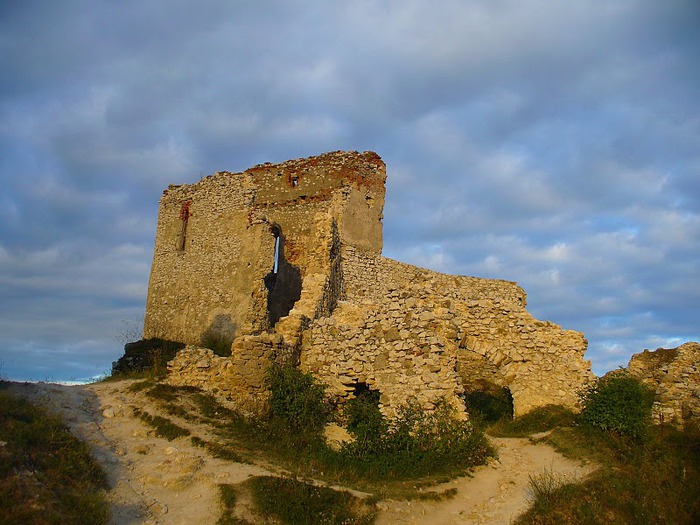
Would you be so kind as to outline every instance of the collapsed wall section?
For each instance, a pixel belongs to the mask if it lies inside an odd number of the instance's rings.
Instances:
[[[411,397],[418,399],[426,409],[432,408],[439,397],[445,397],[459,407],[460,395],[467,390],[481,387],[478,382],[486,378],[510,389],[513,396],[515,414],[520,415],[540,406],[555,403],[577,409],[579,400],[577,393],[593,378],[589,363],[582,358],[587,344],[581,333],[563,330],[555,324],[536,320],[525,309],[526,298],[523,290],[513,282],[446,275],[345,248],[343,254],[346,299],[330,318],[313,322],[304,338],[301,365],[330,384],[339,396],[351,396],[356,384],[361,383],[381,392],[382,409],[389,414]]]

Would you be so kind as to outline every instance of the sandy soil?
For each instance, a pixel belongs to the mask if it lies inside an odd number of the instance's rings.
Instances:
[[[211,457],[206,451],[192,445],[189,438],[180,438],[170,442],[154,435],[153,431],[133,415],[131,407],[136,406],[155,414],[158,410],[141,394],[130,392],[126,388],[132,381],[122,381],[76,386],[67,386],[44,383],[32,384],[13,384],[14,391],[59,413],[75,434],[93,447],[95,456],[108,473],[111,487],[108,497],[112,505],[112,523],[116,525],[133,524],[214,524],[220,515],[217,484],[242,482],[252,475],[276,474],[260,466],[236,463]],[[493,438],[500,458],[476,470],[471,477],[462,477],[429,489],[438,492],[454,488],[458,491],[454,497],[440,501],[402,501],[386,500],[379,502],[377,525],[396,524],[506,524],[528,508],[529,478],[549,471],[559,478],[579,478],[590,472],[591,468],[565,458],[546,445],[519,438]],[[194,434],[207,438],[205,428]]]

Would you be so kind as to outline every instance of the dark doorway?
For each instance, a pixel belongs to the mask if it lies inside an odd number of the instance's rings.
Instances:
[[[279,226],[273,226],[271,232],[275,239],[273,266],[272,271],[265,276],[264,280],[268,293],[268,311],[271,328],[283,317],[287,316],[301,295],[302,283],[301,273],[299,269],[287,261],[284,256],[284,237]]]

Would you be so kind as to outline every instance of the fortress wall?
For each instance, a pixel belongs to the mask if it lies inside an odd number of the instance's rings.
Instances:
[[[249,178],[244,174],[219,174],[206,178],[194,185],[172,186],[165,191],[160,201],[158,223],[144,325],[144,338],[158,337],[198,345],[202,335],[218,320],[230,337],[238,328],[251,324],[252,300],[250,296],[258,267],[271,265],[270,246],[266,246],[262,225],[249,228],[248,211],[254,196],[254,190]],[[189,203],[189,216],[186,223],[182,250],[178,245],[184,222],[181,217],[185,203]]]
[[[302,365],[332,385],[338,395],[349,395],[358,381],[382,392],[382,402],[388,413],[411,397],[416,397],[427,407],[432,406],[438,397],[444,396],[459,405],[458,395],[487,379],[512,390],[516,415],[550,403],[559,403],[574,409],[578,407],[578,391],[593,378],[589,364],[583,357],[587,343],[581,333],[563,330],[554,323],[537,321],[525,310],[525,292],[513,282],[446,275],[347,248],[343,250],[343,274],[345,279],[346,299],[330,319],[313,323],[302,352]]]
[[[700,343],[694,342],[688,342],[674,349],[665,349],[661,348],[651,352],[647,350],[632,356],[628,366],[629,373],[640,379],[655,391],[656,397],[653,409],[653,415],[656,423],[668,423],[684,426],[690,423],[698,424],[700,420]]]
[[[375,153],[335,152],[275,165],[265,163],[238,174],[220,172],[195,184],[168,188],[161,199],[158,225],[143,337],[160,337],[196,345],[213,329],[231,338],[231,358],[204,358],[192,347],[177,358],[171,372],[174,380],[186,385],[189,379],[210,390],[224,392],[229,399],[257,400],[263,386],[261,372],[281,347],[292,352],[302,368],[316,374],[341,400],[352,396],[357,388],[366,387],[381,391],[382,410],[392,417],[399,406],[414,397],[429,411],[441,397],[463,410],[462,393],[485,380],[511,389],[517,414],[554,402],[577,408],[577,390],[591,380],[590,363],[582,359],[587,344],[582,334],[534,319],[525,309],[526,294],[515,282],[443,274],[381,257],[385,165]],[[279,243],[279,270],[274,274],[275,244]],[[183,221],[183,204],[190,206]]]
[[[302,279],[328,269],[329,246],[319,242],[318,223],[329,224],[335,219],[335,227],[345,242],[354,242],[367,251],[381,251],[381,214],[384,196],[385,165],[375,153],[334,152],[317,157],[286,162],[278,165],[263,164],[241,173],[219,172],[195,184],[169,187],[161,198],[144,327],[144,338],[158,337],[197,345],[213,330],[232,340],[236,336],[259,333],[270,328],[266,276],[272,272],[275,258],[275,235],[281,236],[283,252],[275,291],[283,303],[293,303],[294,298],[286,297],[295,286],[289,282],[295,275]],[[306,302],[314,305],[321,300],[322,288],[310,286]],[[187,218],[182,218],[185,205]]]

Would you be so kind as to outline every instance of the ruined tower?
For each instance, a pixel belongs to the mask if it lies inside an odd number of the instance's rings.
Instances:
[[[526,310],[526,293],[513,282],[441,274],[382,257],[382,214],[385,192],[386,167],[374,152],[336,152],[277,164],[262,164],[240,173],[219,172],[192,185],[170,186],[161,198],[143,336],[180,341],[196,346],[229,345],[233,355],[225,359],[191,347],[180,353],[171,365],[171,381],[215,389],[242,405],[260,395],[262,376],[269,361],[282,352],[294,353],[300,366],[328,384],[330,392],[342,400],[361,387],[380,391],[382,411],[391,416],[399,405],[414,397],[428,410],[442,396],[458,408],[464,407],[459,395],[481,380],[510,388],[517,415],[550,402],[575,407],[577,390],[591,379],[590,364],[582,359],[587,343],[581,334],[533,319]]]

